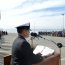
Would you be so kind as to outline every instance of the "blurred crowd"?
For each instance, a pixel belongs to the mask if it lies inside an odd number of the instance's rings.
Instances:
[[[41,31],[37,33],[40,35],[48,35],[61,37],[65,37],[65,32],[61,31],[57,31],[47,32],[41,32]]]
[[[8,35],[8,32],[6,31],[0,31],[0,40],[3,35]]]

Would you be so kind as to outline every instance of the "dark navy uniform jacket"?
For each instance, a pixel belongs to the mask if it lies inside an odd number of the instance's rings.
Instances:
[[[15,40],[12,47],[12,52],[11,65],[31,65],[39,62],[43,59],[42,58],[41,56],[37,54],[38,55],[33,54],[33,51],[30,45],[26,40],[25,38],[20,35],[15,39]]]

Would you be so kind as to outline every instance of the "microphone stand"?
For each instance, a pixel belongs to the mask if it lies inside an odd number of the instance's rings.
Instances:
[[[31,45],[33,51],[35,47],[34,48],[33,40],[36,38],[32,36],[31,35],[30,41],[31,39]]]
[[[30,41],[31,39],[31,46],[34,51],[34,48],[36,47],[33,47],[39,44],[34,45],[33,43],[35,43],[33,41],[36,37],[39,41],[39,37],[38,36],[34,37],[36,36],[31,36]],[[42,38],[42,37],[41,36],[41,38]]]
[[[60,55],[60,65],[61,65],[61,48],[63,47],[65,47],[65,46],[62,45],[64,44],[60,43],[57,43],[52,40],[51,40],[41,37],[45,40],[50,41],[54,43],[56,46],[57,44],[58,49],[59,47]]]
[[[31,45],[33,48],[33,39],[34,39],[32,35],[31,37]]]

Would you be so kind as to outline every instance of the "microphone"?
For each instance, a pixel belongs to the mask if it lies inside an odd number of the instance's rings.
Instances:
[[[34,32],[31,32],[31,36],[36,37],[38,37],[43,38],[41,36]]]

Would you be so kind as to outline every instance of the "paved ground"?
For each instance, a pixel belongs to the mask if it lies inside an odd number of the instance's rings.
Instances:
[[[58,49],[57,45],[50,41],[47,40],[51,40],[57,43],[61,43],[65,46],[65,38],[63,37],[59,37],[47,36],[43,36],[43,38],[38,38],[40,39],[37,38],[33,39],[33,46],[36,46],[38,44],[43,45],[58,51],[59,53],[59,47]],[[3,57],[7,55],[11,54],[11,47],[13,42],[17,35],[18,34],[10,34],[5,36],[2,38],[2,42],[0,39],[0,47],[1,45],[0,52],[0,65],[2,64],[3,65]],[[63,47],[61,49],[61,61],[62,65],[65,65],[65,50],[64,52],[65,47]],[[32,46],[32,42],[30,36],[27,40],[29,41]],[[44,38],[45,38],[45,39],[44,40]]]

